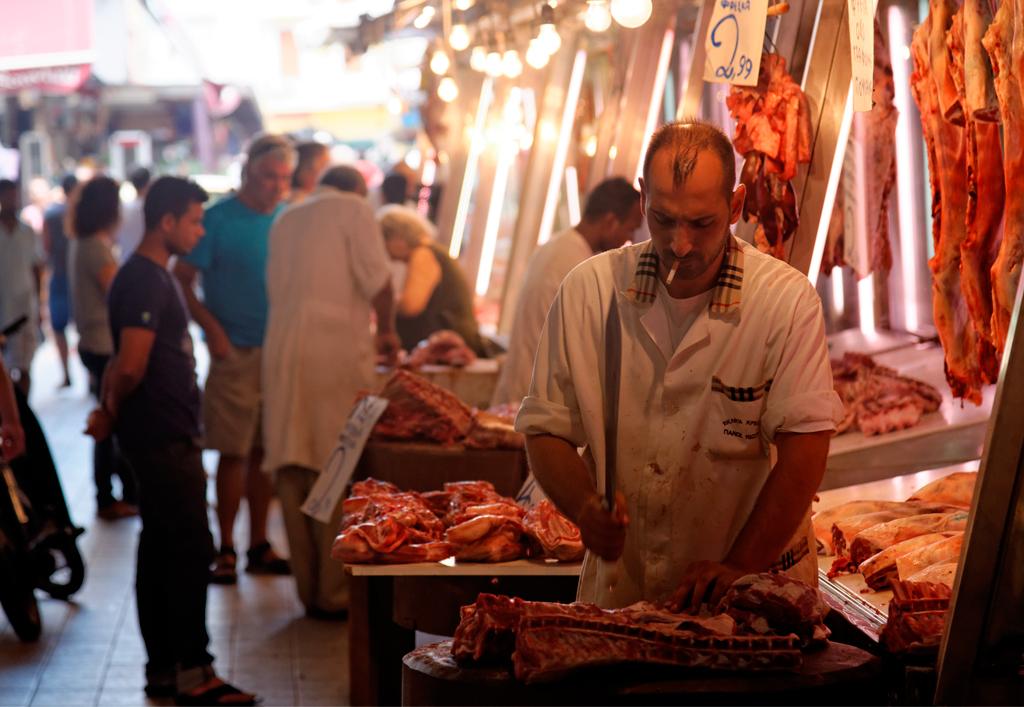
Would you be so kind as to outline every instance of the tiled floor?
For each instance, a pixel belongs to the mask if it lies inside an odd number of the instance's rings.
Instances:
[[[45,630],[37,644],[20,644],[0,611],[0,707],[36,705],[139,705],[168,703],[147,700],[142,692],[145,655],[138,630],[133,590],[137,519],[107,523],[96,519],[91,474],[91,442],[80,433],[90,404],[85,388],[85,370],[78,364],[73,370],[74,388],[57,391],[57,356],[52,346],[43,347],[35,361],[32,402],[48,436],[75,523],[88,529],[78,542],[88,567],[85,585],[70,603],[53,600],[38,592]],[[264,705],[329,705],[348,704],[347,625],[304,618],[291,578],[252,577],[242,573],[236,587],[210,586],[208,621],[218,671],[227,679],[264,697]],[[271,534],[276,546],[285,549],[281,516],[276,506],[271,514]],[[206,460],[208,470],[213,468],[215,457]],[[245,543],[244,521],[239,539]]]

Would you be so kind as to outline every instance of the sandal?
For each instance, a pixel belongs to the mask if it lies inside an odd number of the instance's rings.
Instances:
[[[291,571],[289,561],[275,554],[269,542],[263,542],[249,549],[247,553],[247,559],[246,572],[256,574],[289,575]]]
[[[230,707],[255,705],[260,703],[260,698],[254,694],[245,692],[215,677],[190,692],[177,694],[174,701],[178,705],[202,707],[213,705]]]
[[[230,547],[221,547],[215,559],[210,578],[211,583],[223,585],[233,585],[237,583],[237,556],[235,550]]]

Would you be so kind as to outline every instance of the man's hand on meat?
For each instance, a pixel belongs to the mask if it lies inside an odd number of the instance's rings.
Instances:
[[[679,587],[668,602],[668,607],[671,611],[698,614],[703,603],[714,608],[736,580],[750,572],[728,564],[712,561],[699,561],[691,564],[684,575]]]

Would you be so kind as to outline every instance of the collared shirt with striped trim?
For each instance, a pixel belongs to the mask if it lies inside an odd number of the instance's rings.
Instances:
[[[710,313],[723,314],[740,310],[742,289],[744,256],[742,242],[734,236],[730,236],[727,252],[721,267],[710,304]],[[628,297],[638,304],[648,305],[654,302],[656,295],[660,258],[652,242],[648,242],[638,258],[634,278],[626,293]]]

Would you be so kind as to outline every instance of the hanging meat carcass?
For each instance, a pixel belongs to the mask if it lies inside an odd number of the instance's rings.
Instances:
[[[1024,10],[1018,0],[1004,0],[984,35],[982,43],[991,62],[1003,137],[1003,158],[1005,177],[1005,207],[1003,236],[991,273],[993,309],[992,322],[992,337],[997,351],[1001,354],[1005,346],[1024,259],[1024,193],[1020,181],[1024,174],[1024,100],[1022,96],[1022,77],[1024,73]]]
[[[974,328],[977,332],[977,357],[982,382],[995,383],[998,377],[998,361],[992,330],[992,287],[990,271],[999,245],[1004,199],[1004,181],[999,130],[998,124],[976,120],[968,97],[984,93],[985,88],[976,84],[991,83],[991,71],[973,59],[971,71],[966,70],[968,37],[978,45],[972,48],[972,55],[982,53],[980,32],[975,28],[969,35],[967,29],[968,20],[979,22],[978,14],[974,9],[970,15],[966,3],[954,15],[947,38],[947,45],[951,69],[961,109],[953,113],[965,126],[967,183],[966,238],[960,248],[961,262],[960,269],[962,293]]]
[[[967,206],[967,142],[964,129],[949,120],[945,116],[957,117],[958,95],[952,77],[946,44],[946,35],[952,20],[952,3],[948,0],[931,0],[931,13],[914,33],[911,47],[914,69],[911,78],[911,89],[920,111],[927,151],[932,201],[933,235],[935,254],[929,264],[933,277],[933,317],[944,352],[946,378],[954,396],[980,404],[983,380],[978,353],[978,333],[973,324],[962,295],[960,270],[961,262],[961,247],[967,238],[966,214]]]
[[[785,242],[796,230],[799,220],[795,192],[790,181],[795,177],[798,165],[810,162],[810,132],[809,113],[803,92],[786,70],[785,60],[777,54],[765,53],[761,60],[758,84],[754,87],[732,86],[726,102],[737,127],[732,141],[736,149],[745,159],[740,178],[747,190],[744,212],[745,220],[756,223],[755,241],[759,248],[781,259],[785,258]]]

